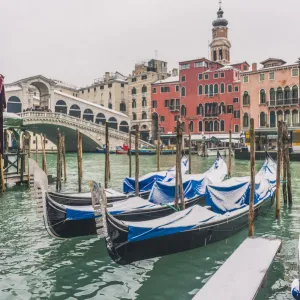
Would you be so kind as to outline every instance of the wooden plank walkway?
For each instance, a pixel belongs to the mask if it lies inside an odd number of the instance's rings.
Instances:
[[[5,175],[4,178],[5,184],[17,184],[24,183],[28,182],[28,175],[26,174],[23,175],[23,181],[21,181],[21,175],[19,174],[8,174],[10,175]]]
[[[235,251],[208,281],[202,289],[194,296],[193,300],[215,299],[230,300],[250,300],[254,299],[265,281],[267,272],[272,264],[276,255],[280,250],[282,244],[281,240],[275,239],[271,240],[262,238],[247,238]]]

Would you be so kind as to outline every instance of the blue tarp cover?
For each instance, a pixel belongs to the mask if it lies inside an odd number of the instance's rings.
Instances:
[[[191,199],[197,196],[201,196],[205,195],[206,191],[206,186],[211,183],[219,183],[223,181],[227,174],[227,166],[222,157],[218,157],[212,167],[206,172],[202,174],[192,175],[183,175],[183,181],[184,199]],[[153,203],[162,204],[174,202],[176,182],[174,178],[172,181],[168,182],[155,182],[149,196],[149,201]]]
[[[154,183],[158,181],[163,181],[167,182],[175,178],[176,170],[174,166],[172,169],[166,171],[149,173],[139,178],[139,191],[142,192],[146,192],[151,190],[153,186]],[[123,185],[123,192],[126,193],[131,193],[135,192],[135,178],[126,177],[124,180]],[[188,159],[184,156],[181,161],[182,174],[186,173],[188,169]]]
[[[197,205],[196,205],[183,211],[179,212],[173,214],[159,219],[147,221],[139,222],[126,222],[129,230],[128,235],[128,241],[139,241],[149,239],[156,237],[168,235],[192,229],[192,228],[217,216],[215,213]]]
[[[232,178],[223,182],[219,184],[213,185],[211,184],[207,186],[206,201],[207,205],[212,207],[212,210],[217,213],[222,214],[239,209],[249,204],[250,192],[250,177],[243,177],[241,178]],[[269,158],[264,164],[260,170],[255,177],[255,191],[254,204],[266,199],[273,195],[276,183],[276,163]]]

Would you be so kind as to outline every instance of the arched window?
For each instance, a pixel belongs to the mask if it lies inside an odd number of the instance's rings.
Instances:
[[[277,90],[276,94],[277,98],[276,96],[277,100],[277,104],[283,104],[283,92],[281,87],[280,86]]]
[[[113,99],[112,98],[112,94],[113,93],[109,92],[109,100]]]
[[[198,131],[201,133],[203,131],[202,122],[203,121],[199,121],[198,126]]]
[[[286,86],[288,87],[285,87],[284,92],[284,99],[286,100],[290,99],[290,87]]]
[[[133,120],[137,120],[137,117],[136,113],[132,113],[132,118]]]
[[[132,108],[136,108],[136,100],[134,98],[132,101]]]
[[[277,114],[277,124],[279,121],[283,121],[283,112],[282,111],[278,111]]]
[[[142,93],[146,93],[147,92],[147,88],[144,84],[142,88]]]
[[[260,104],[266,104],[266,93],[264,89],[261,89],[260,92]]]
[[[226,113],[226,107],[224,103],[225,102],[221,102],[219,108],[219,114],[221,114]]]
[[[108,120],[108,127],[111,128],[116,129],[117,131],[118,127],[118,123],[115,117],[110,117]]]
[[[220,123],[221,125],[221,130],[219,131],[224,132],[225,130],[225,121],[223,120],[222,119]]]
[[[225,91],[225,84],[223,83],[221,83],[221,85],[220,89],[221,93],[224,93]]]
[[[276,100],[276,96],[274,95],[276,95],[275,90],[276,89],[272,88],[270,90],[270,101],[273,101],[272,104],[276,104],[273,102]]]
[[[218,94],[219,93],[219,89],[218,84],[215,84],[214,87],[214,94]]]
[[[298,86],[293,86],[292,91],[293,104],[294,103],[298,103]]]
[[[105,125],[106,121],[106,118],[104,114],[102,113],[98,113],[96,117],[95,123],[96,122],[98,124],[100,124]]]
[[[186,108],[183,104],[181,107],[181,116],[186,116]]]
[[[94,120],[94,115],[92,110],[90,109],[86,109],[85,111],[84,109],[83,118],[83,119],[89,121],[93,122]]]
[[[69,115],[74,117],[81,118],[81,110],[79,106],[75,104],[74,104],[70,107],[69,111]]]
[[[250,105],[250,96],[248,92],[246,91],[245,90],[243,97],[243,105],[246,105],[244,106]]]
[[[276,116],[275,111],[271,111],[270,114],[270,127],[275,128],[276,126]]]
[[[132,95],[136,95],[136,88],[134,86],[132,89]]]
[[[207,85],[205,85],[205,95],[208,95],[209,91],[209,86]]]
[[[122,112],[126,112],[126,104],[124,103],[120,103],[120,111]]]
[[[217,132],[219,131],[219,122],[218,121],[214,121],[214,131]]]
[[[147,106],[147,102],[145,97],[143,97],[142,100],[142,107],[146,107]]]
[[[200,85],[198,87],[198,95],[202,95],[203,93],[203,87],[204,86]]]
[[[286,123],[287,121],[287,125],[290,126],[291,122],[291,115],[289,110],[288,110],[284,112],[284,119]]]
[[[263,112],[261,112],[260,115],[260,127],[265,127],[266,125],[266,114]]]
[[[209,96],[213,96],[214,92],[213,84],[210,84],[209,89]]]
[[[201,103],[199,106],[199,114],[202,115],[203,115],[203,106]]]
[[[186,89],[187,88],[183,87],[181,89],[181,95],[182,97],[186,96]]]
[[[243,126],[244,128],[248,128],[249,126],[249,117],[248,113],[245,113],[243,117]]]
[[[66,102],[62,100],[58,100],[56,103],[55,108],[55,112],[57,112],[67,114],[67,107]]]
[[[22,105],[21,101],[18,97],[14,96],[12,96],[8,99],[7,104],[7,112],[16,113],[21,113],[22,111]]]
[[[120,131],[128,133],[129,131],[129,126],[127,122],[126,121],[122,121],[119,126],[119,129]]]
[[[295,126],[299,126],[299,112],[297,110],[293,110],[292,113],[292,125]]]
[[[109,103],[108,106],[109,109],[112,109],[113,108],[112,103]]]
[[[192,121],[190,121],[189,126],[189,131],[192,133],[194,130],[194,122]]]
[[[210,121],[209,124],[209,132],[212,132],[213,130],[213,121]]]
[[[142,118],[143,120],[147,119],[147,115],[146,112],[143,112],[142,114]]]
[[[209,125],[208,121],[205,121],[204,126],[205,124],[205,132],[208,132],[209,130]]]

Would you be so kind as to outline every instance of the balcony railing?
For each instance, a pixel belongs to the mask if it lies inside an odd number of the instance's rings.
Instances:
[[[180,106],[178,105],[170,105],[169,110],[172,111],[179,111],[180,110]]]
[[[205,112],[204,117],[218,117],[219,115],[219,113],[217,112],[208,112],[210,113],[206,113]]]
[[[270,107],[284,106],[289,105],[298,105],[299,103],[299,98],[289,98],[291,99],[272,100],[271,99],[268,103],[269,108]]]

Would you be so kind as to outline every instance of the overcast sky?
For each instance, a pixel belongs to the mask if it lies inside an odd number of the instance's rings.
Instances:
[[[106,70],[112,72],[118,71],[126,75],[130,73],[137,61],[155,57],[155,53],[157,49],[157,58],[169,62],[169,69],[177,66],[179,61],[208,56],[208,43],[211,39],[212,22],[216,17],[219,0],[53,0],[0,0],[0,35],[1,39],[0,58],[0,72],[6,76],[5,82],[8,83],[23,78],[39,74],[58,79],[81,86],[92,83],[94,79],[102,76]],[[299,16],[300,0],[223,0],[224,15],[229,22],[229,38],[232,44],[231,57],[232,63],[247,60],[250,64],[255,61],[259,62],[269,57],[278,57],[294,63],[300,55],[300,21]]]

